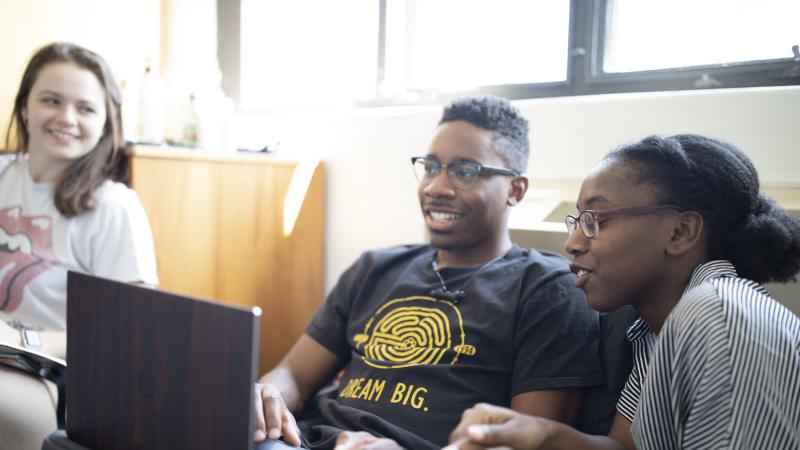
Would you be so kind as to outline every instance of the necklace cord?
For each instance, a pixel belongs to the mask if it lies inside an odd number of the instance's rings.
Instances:
[[[505,254],[499,256],[482,265],[467,281],[462,288],[462,290],[458,290],[452,291],[448,288],[444,279],[440,273],[435,253],[431,263],[432,269],[439,280],[442,287],[430,291],[431,296],[451,301],[455,304],[457,304],[464,299],[465,295],[464,289],[472,282],[474,278],[495,262],[503,258]]]

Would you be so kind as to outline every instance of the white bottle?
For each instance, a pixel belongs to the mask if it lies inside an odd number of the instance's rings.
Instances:
[[[185,111],[182,127],[182,133],[181,140],[184,145],[191,147],[198,147],[202,131],[201,126],[200,117],[198,113],[195,94],[193,92],[190,96],[189,102]]]
[[[149,65],[145,68],[145,74],[142,79],[140,87],[139,108],[139,141],[143,143],[154,144],[160,144],[164,142],[165,134],[167,102],[166,99],[166,89],[163,81],[160,76],[152,72]]]

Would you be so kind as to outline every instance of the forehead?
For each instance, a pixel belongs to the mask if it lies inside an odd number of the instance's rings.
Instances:
[[[493,132],[478,127],[464,121],[454,121],[445,123],[439,126],[433,138],[428,151],[428,156],[435,156],[439,161],[446,163],[458,159],[469,159],[488,164],[501,164],[502,160],[492,146]]]
[[[657,191],[654,186],[646,182],[635,182],[636,168],[632,165],[617,161],[603,161],[583,180],[579,195],[577,205],[580,210],[589,209],[603,209],[650,204],[658,203]]]
[[[32,94],[36,95],[45,91],[52,92],[65,97],[102,104],[105,97],[105,92],[95,74],[88,70],[68,62],[57,62],[47,64],[40,70],[32,87]]]

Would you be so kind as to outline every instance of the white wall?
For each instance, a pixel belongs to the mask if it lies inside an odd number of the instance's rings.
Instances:
[[[0,0],[0,53],[3,63],[0,72],[0,133],[4,139],[14,100],[24,68],[33,52],[40,47],[54,41],[68,41],[84,46],[98,53],[106,59],[119,83],[124,81],[137,86],[147,59],[158,62],[159,48],[159,0]]]
[[[783,88],[763,88],[665,93],[610,95],[526,101],[519,104],[532,123],[533,163],[530,170],[534,178],[561,179],[576,179],[591,169],[608,150],[622,143],[638,139],[649,134],[699,133],[730,141],[740,147],[750,156],[757,168],[764,184],[792,184],[800,186],[800,158],[795,157],[800,141],[800,87]]]
[[[550,179],[580,180],[606,152],[615,146],[654,133],[669,134],[683,132],[703,133],[736,143],[752,158],[765,184],[800,185],[800,159],[797,155],[800,131],[796,123],[800,114],[800,87],[720,91],[614,95],[519,101],[515,103],[532,123],[532,153],[529,173],[535,187],[537,180]],[[424,225],[419,212],[409,157],[425,153],[441,111],[441,106],[329,110],[278,116],[244,116],[239,124],[241,139],[252,142],[281,140],[281,153],[310,154],[322,157],[327,169],[327,210],[326,289],[331,289],[340,274],[364,250],[403,243],[419,242],[425,239]]]

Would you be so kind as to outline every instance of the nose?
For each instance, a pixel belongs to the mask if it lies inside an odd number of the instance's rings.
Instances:
[[[446,170],[442,169],[438,175],[434,178],[424,187],[423,192],[427,195],[433,197],[455,197],[455,190],[451,184]]]
[[[77,113],[75,109],[72,105],[66,104],[61,108],[60,107],[57,118],[59,124],[64,125],[74,125],[76,122]]]
[[[565,252],[574,257],[587,251],[589,242],[589,240],[584,234],[579,226],[572,234],[568,236],[565,242],[564,246]]]

